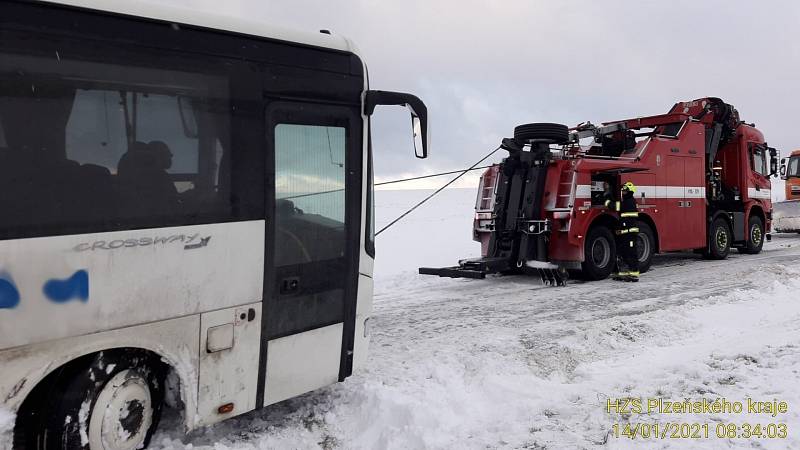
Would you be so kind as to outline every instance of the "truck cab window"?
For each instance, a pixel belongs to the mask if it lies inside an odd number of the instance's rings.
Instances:
[[[752,146],[751,154],[751,164],[752,170],[766,177],[770,176],[769,175],[769,169],[767,159],[767,152],[765,148],[761,146]]]
[[[789,161],[786,173],[786,177],[800,177],[800,157],[792,157]]]

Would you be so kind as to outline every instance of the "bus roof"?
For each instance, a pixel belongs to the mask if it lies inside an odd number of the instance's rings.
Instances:
[[[222,14],[213,14],[175,6],[169,6],[142,0],[45,0],[46,3],[60,4],[64,5],[169,22],[266,38],[282,41],[355,53],[355,49],[349,40],[341,36],[322,33],[303,32],[289,29],[263,22],[255,21]]]

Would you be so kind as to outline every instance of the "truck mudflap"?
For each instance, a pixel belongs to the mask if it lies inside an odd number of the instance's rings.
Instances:
[[[800,200],[791,200],[773,204],[772,225],[775,231],[787,233],[794,232],[800,232]]]

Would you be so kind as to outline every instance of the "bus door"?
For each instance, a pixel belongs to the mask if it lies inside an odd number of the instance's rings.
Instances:
[[[362,129],[358,106],[353,108],[294,102],[274,102],[268,108],[267,209],[262,364],[266,364],[263,383],[263,404],[271,404],[338,381],[349,374],[352,358],[360,238]]]

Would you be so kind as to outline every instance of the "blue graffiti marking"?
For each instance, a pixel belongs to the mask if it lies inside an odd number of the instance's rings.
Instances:
[[[47,298],[56,303],[64,303],[74,299],[78,299],[85,303],[89,300],[89,279],[87,271],[83,270],[79,270],[66,280],[53,279],[49,280],[44,284],[43,291]]]
[[[13,309],[20,303],[20,294],[10,277],[5,274],[0,274],[0,309]]]

